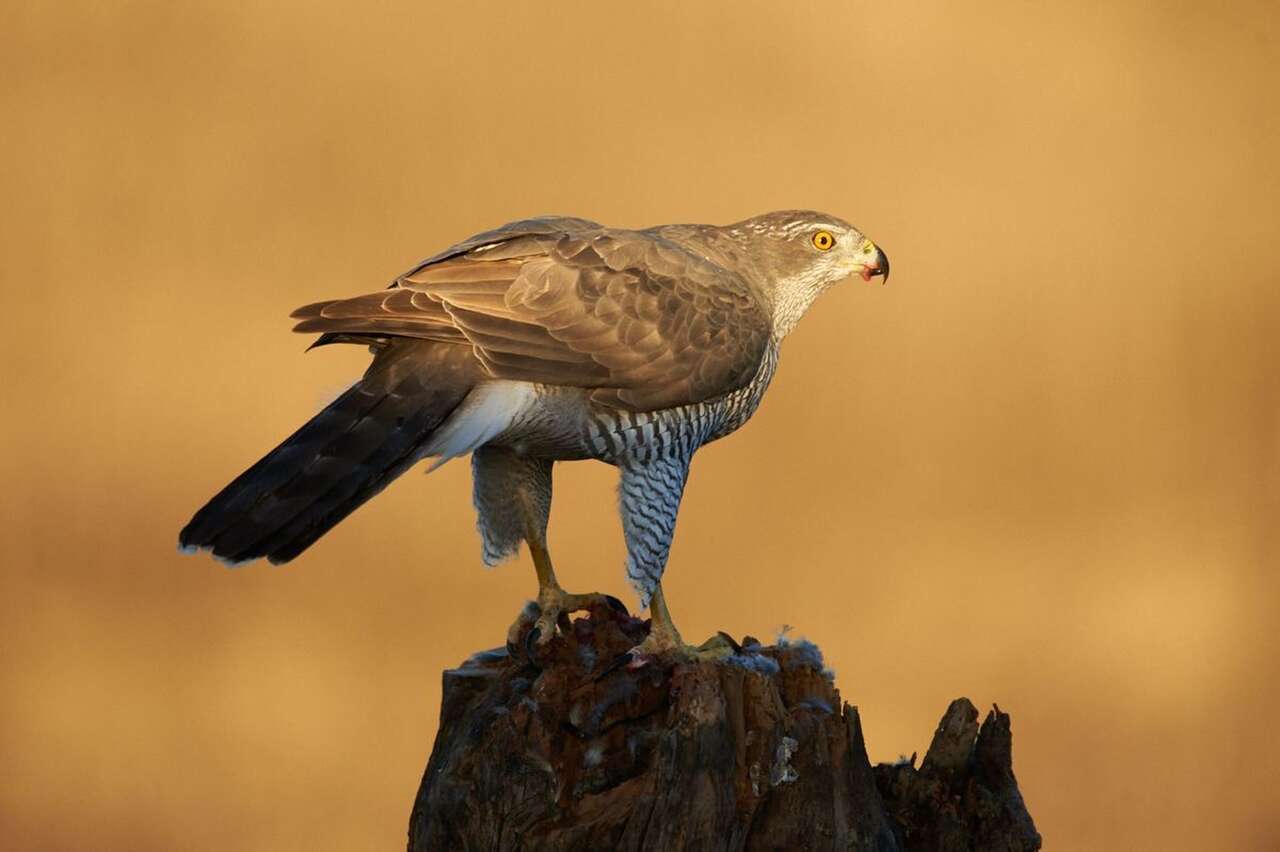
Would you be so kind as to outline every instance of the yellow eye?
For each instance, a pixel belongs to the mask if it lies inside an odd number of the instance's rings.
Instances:
[[[824,230],[820,230],[813,235],[812,240],[814,247],[821,251],[828,251],[835,245],[835,237],[828,231]]]

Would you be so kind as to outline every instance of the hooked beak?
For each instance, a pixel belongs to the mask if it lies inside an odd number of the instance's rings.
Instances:
[[[882,284],[887,283],[890,270],[890,265],[887,256],[877,245],[875,258],[872,263],[864,264],[860,274],[864,281],[870,281],[872,277],[882,276]]]

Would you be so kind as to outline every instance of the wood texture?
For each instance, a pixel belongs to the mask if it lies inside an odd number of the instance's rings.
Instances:
[[[438,735],[413,808],[409,830],[409,850],[623,849],[642,850],[840,849],[845,850],[1037,850],[1041,843],[1012,776],[1009,717],[996,709],[979,728],[976,709],[965,698],[952,702],[919,769],[911,762],[870,766],[857,709],[843,703],[815,645],[784,640],[766,648],[748,636],[735,656],[715,662],[605,670],[646,633],[647,624],[604,608],[574,622],[533,661],[504,649],[479,653],[446,674]]]

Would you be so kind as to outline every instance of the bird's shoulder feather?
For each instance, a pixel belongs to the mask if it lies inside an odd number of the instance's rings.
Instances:
[[[765,304],[742,276],[654,232],[610,229],[584,219],[525,219],[471,238],[415,266],[383,291],[305,306],[294,313],[297,331],[375,337],[406,336],[472,346],[477,359],[492,377],[586,388],[596,402],[630,410],[654,410],[709,400],[743,387],[755,375],[769,341],[770,319]]]

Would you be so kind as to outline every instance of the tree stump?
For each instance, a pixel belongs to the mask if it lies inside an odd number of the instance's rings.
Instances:
[[[563,619],[560,633],[531,661],[525,653],[501,649],[478,653],[457,669],[446,671],[438,735],[409,820],[409,850],[783,850],[998,850],[1010,852],[1040,849],[1040,841],[1012,773],[1009,717],[995,708],[979,728],[976,708],[959,698],[946,711],[924,760],[870,766],[856,708],[842,702],[817,648],[809,642],[780,640],[767,648],[748,636],[732,656],[713,662],[610,666],[647,633],[647,623],[602,607],[571,623]]]

